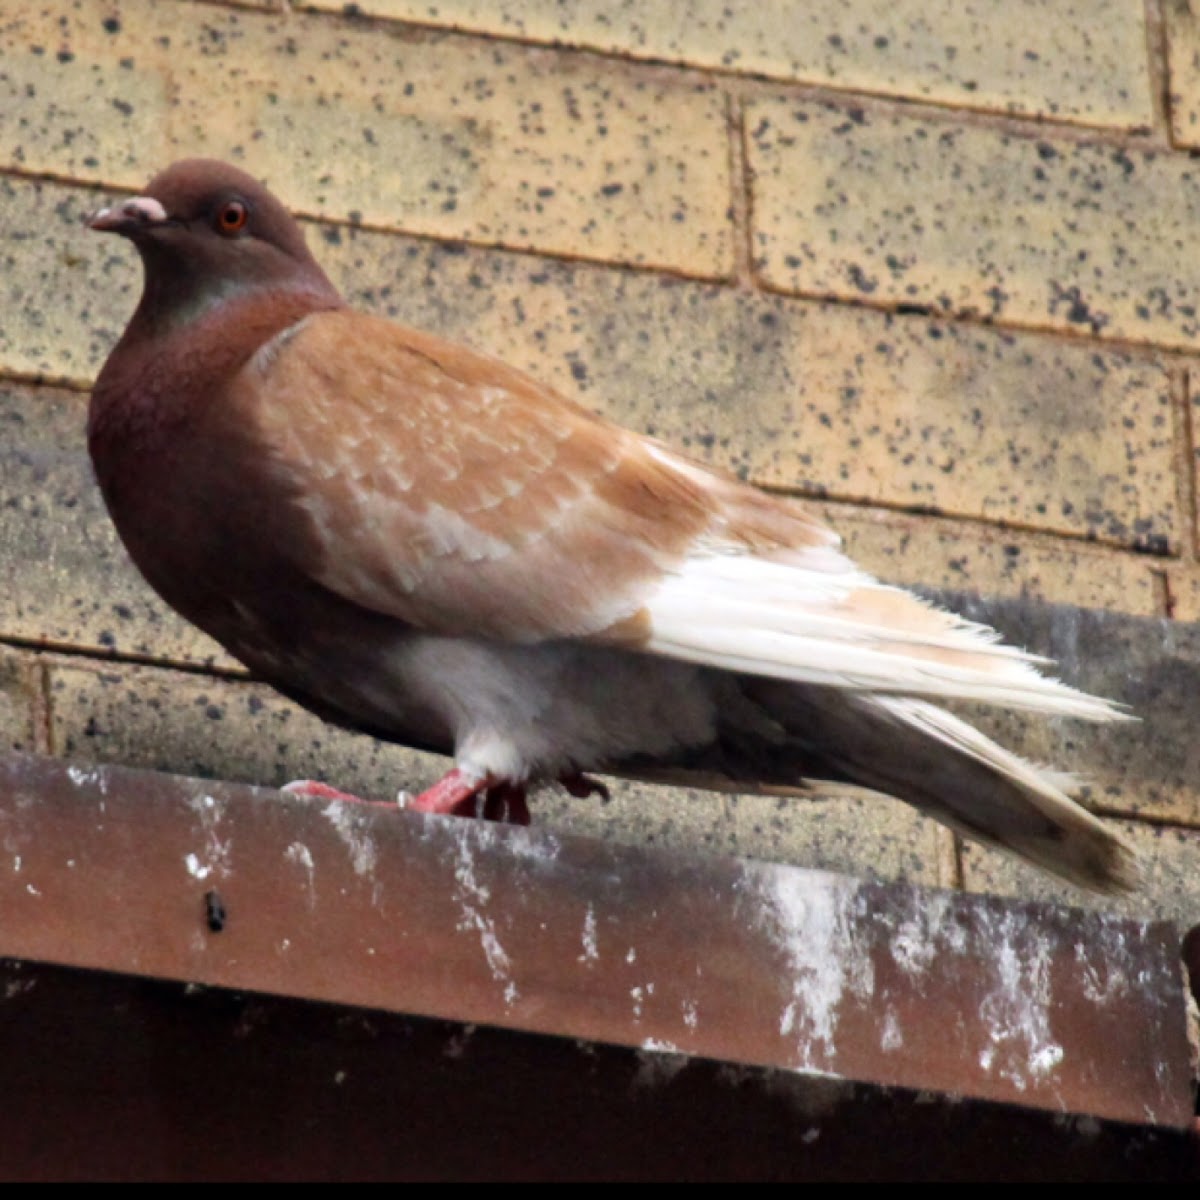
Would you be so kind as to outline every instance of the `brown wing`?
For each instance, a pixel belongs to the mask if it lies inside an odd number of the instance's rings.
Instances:
[[[834,545],[837,537],[802,511],[700,466],[596,417],[499,361],[384,320],[344,310],[313,315],[263,348],[243,369],[234,392],[251,411],[284,482],[307,512],[315,532],[313,561],[299,564],[333,592],[432,632],[531,641],[568,635],[637,642],[647,633],[641,611],[645,595],[702,541],[765,551]]]

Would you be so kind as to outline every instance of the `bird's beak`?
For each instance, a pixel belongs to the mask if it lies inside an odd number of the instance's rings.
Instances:
[[[85,218],[86,227],[96,231],[112,232],[126,236],[133,236],[140,232],[168,223],[168,216],[161,202],[147,196],[132,197],[112,207],[103,208]]]

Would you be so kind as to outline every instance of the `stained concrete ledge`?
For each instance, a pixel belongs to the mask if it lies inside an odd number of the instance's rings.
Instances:
[[[394,1175],[629,1176],[853,1177],[913,1173],[913,1137],[988,1138],[991,1149],[975,1161],[960,1148],[926,1159],[916,1173],[941,1178],[983,1173],[1040,1177],[1061,1170],[1179,1177],[1196,1166],[1189,1022],[1177,929],[1167,923],[894,885],[744,860],[679,856],[551,833],[282,796],[265,790],[15,755],[0,762],[0,944],[7,1018],[0,1027],[0,1086],[55,1111],[0,1149],[0,1175],[213,1177],[236,1168],[261,1177]],[[773,1114],[757,1161],[734,1144],[721,1154],[688,1111],[723,1112],[738,1126],[764,1104]],[[1064,1156],[1017,1163],[997,1151],[1017,1133]],[[189,1004],[190,992],[149,979],[276,997]],[[328,1144],[359,1109],[392,1111],[391,1123],[368,1117],[366,1138]],[[289,1095],[291,1130],[264,1129],[262,1106],[270,1093]],[[433,1109],[389,1108],[425,1094],[413,1081],[431,1075]],[[655,1149],[629,1131],[662,1121]],[[499,1113],[482,1136],[463,1115]],[[471,1082],[470,1100],[455,1100],[454,1073]],[[332,1107],[342,1114],[325,1128],[312,1116]],[[598,1126],[563,1120],[606,1111]],[[150,1125],[119,1117],[146,1109]]]

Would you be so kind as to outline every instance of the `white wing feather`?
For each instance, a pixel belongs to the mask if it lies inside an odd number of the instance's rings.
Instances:
[[[645,649],[665,656],[743,673],[854,690],[936,698],[965,699],[1095,721],[1129,719],[1113,703],[1078,691],[1038,672],[1032,664],[1047,661],[999,642],[996,632],[933,608],[908,593],[873,580],[830,546],[769,557],[703,547],[656,587],[645,606],[653,629]]]

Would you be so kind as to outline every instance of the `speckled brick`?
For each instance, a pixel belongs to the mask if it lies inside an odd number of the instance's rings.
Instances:
[[[1164,615],[1163,561],[1143,555],[1113,552],[1088,544],[1010,531],[992,531],[976,523],[932,519],[843,505],[825,504],[819,509],[843,537],[847,553],[883,580],[907,586],[1001,597],[1021,596],[1030,600],[1109,610],[1143,616]]]
[[[1172,617],[1182,622],[1200,622],[1200,565],[1192,563],[1174,565],[1168,570],[1167,583],[1169,591]]]
[[[1200,826],[1200,741],[1196,736],[1197,698],[1200,694],[1200,626],[1183,622],[1009,601],[946,598],[946,602],[972,619],[994,625],[1009,641],[1056,660],[1064,680],[1089,692],[1122,701],[1138,720],[1116,724],[1099,724],[973,709],[969,715],[998,739],[1032,760],[1078,773],[1087,785],[1083,794],[1089,803],[1106,811]]]
[[[1192,0],[1162,0],[1162,9],[1167,38],[1169,81],[1169,111],[1173,141],[1180,145],[1195,148],[1200,147],[1200,7]]]
[[[36,666],[31,655],[0,647],[0,753],[15,751],[31,751],[39,748],[36,735]]]
[[[385,227],[594,258],[669,267],[688,274],[719,277],[732,269],[729,154],[725,99],[706,82],[664,81],[644,73],[615,76],[605,66],[568,54],[360,24],[327,16],[276,15],[167,0],[78,0],[8,11],[0,24],[0,161],[11,166],[136,188],[173,158],[198,154],[234,159],[268,180],[302,211]]]
[[[1179,544],[1169,377],[1163,368],[1145,357],[1034,335],[1018,335],[838,306],[828,307],[708,285],[498,252],[445,246],[341,227],[309,232],[315,251],[353,302],[489,350],[594,408],[764,484],[847,499],[916,507],[1162,550]],[[86,380],[96,370],[136,300],[138,273],[129,246],[64,226],[91,198],[64,188],[0,179],[0,202],[23,247],[5,284],[14,300],[12,325],[0,330],[0,366]],[[73,257],[68,277],[52,275],[68,250]]]
[[[747,106],[746,124],[752,169],[754,240],[757,268],[770,287],[886,305],[914,305],[1006,323],[1193,347],[1200,343],[1200,277],[1181,268],[1200,237],[1200,164],[1182,155],[1018,133],[1010,129],[902,114],[871,105],[814,103],[784,98],[756,100]]]
[[[637,57],[945,103],[1125,127],[1148,126],[1152,116],[1142,0],[997,0],[981,5],[963,5],[960,0],[805,0],[804,4],[752,0],[591,0],[587,3],[535,0],[498,4],[490,0],[358,0],[365,13],[547,43],[575,45]],[[311,0],[312,7],[341,11],[341,0]]]
[[[51,734],[55,753],[77,764],[111,763],[274,786],[304,776],[319,778],[366,797],[391,797],[401,788],[415,792],[434,782],[450,762],[331,728],[261,685],[152,668],[85,666],[50,660]],[[531,799],[535,819],[544,826],[637,844],[711,853],[730,853],[843,870],[874,877],[937,881],[936,828],[897,803],[840,798],[779,802],[613,781],[613,800],[575,799],[547,789]]]
[[[86,0],[64,3],[48,0],[41,5],[7,6],[0,17],[0,153],[6,166],[84,178],[125,179],[144,172],[146,162],[160,162],[171,153],[170,121],[173,104],[168,66],[174,34],[176,51],[186,50],[188,37],[176,33],[169,6],[111,4]]]
[[[0,312],[0,371],[86,384],[95,375],[133,309],[141,277],[135,253],[117,239],[88,235],[82,227],[82,215],[98,206],[95,193],[0,175]]]
[[[973,845],[963,848],[964,885],[967,890],[1111,911],[1132,917],[1175,921],[1183,931],[1200,924],[1200,830],[1113,820],[1113,828],[1127,838],[1138,851],[1143,869],[1142,885],[1136,893],[1122,896],[1100,895],[1060,883],[1010,857]]]
[[[174,614],[145,586],[120,544],[95,484],[85,444],[86,398],[78,393],[0,383],[0,635],[194,662],[234,665],[218,646]]]
[[[322,777],[367,797],[389,797],[402,787],[420,788],[438,777],[438,760],[331,728],[263,685],[156,668],[112,664],[76,665],[50,658],[51,741],[55,754],[77,763],[114,763],[182,774],[277,786],[297,777]]]
[[[540,793],[532,800],[534,821],[570,832],[641,845],[789,863],[881,880],[901,880],[933,886],[947,883],[943,842],[950,834],[899,801],[817,785],[809,796],[788,798],[742,795],[722,795],[695,789],[665,788],[623,780],[610,780],[611,801],[577,800],[552,790]]]
[[[953,881],[944,872],[945,850],[952,836],[946,829],[898,800],[848,789],[839,790],[816,785],[812,797],[733,796],[728,800],[732,833],[729,850],[743,857],[788,861],[869,878],[904,881],[931,886],[949,886]]]

